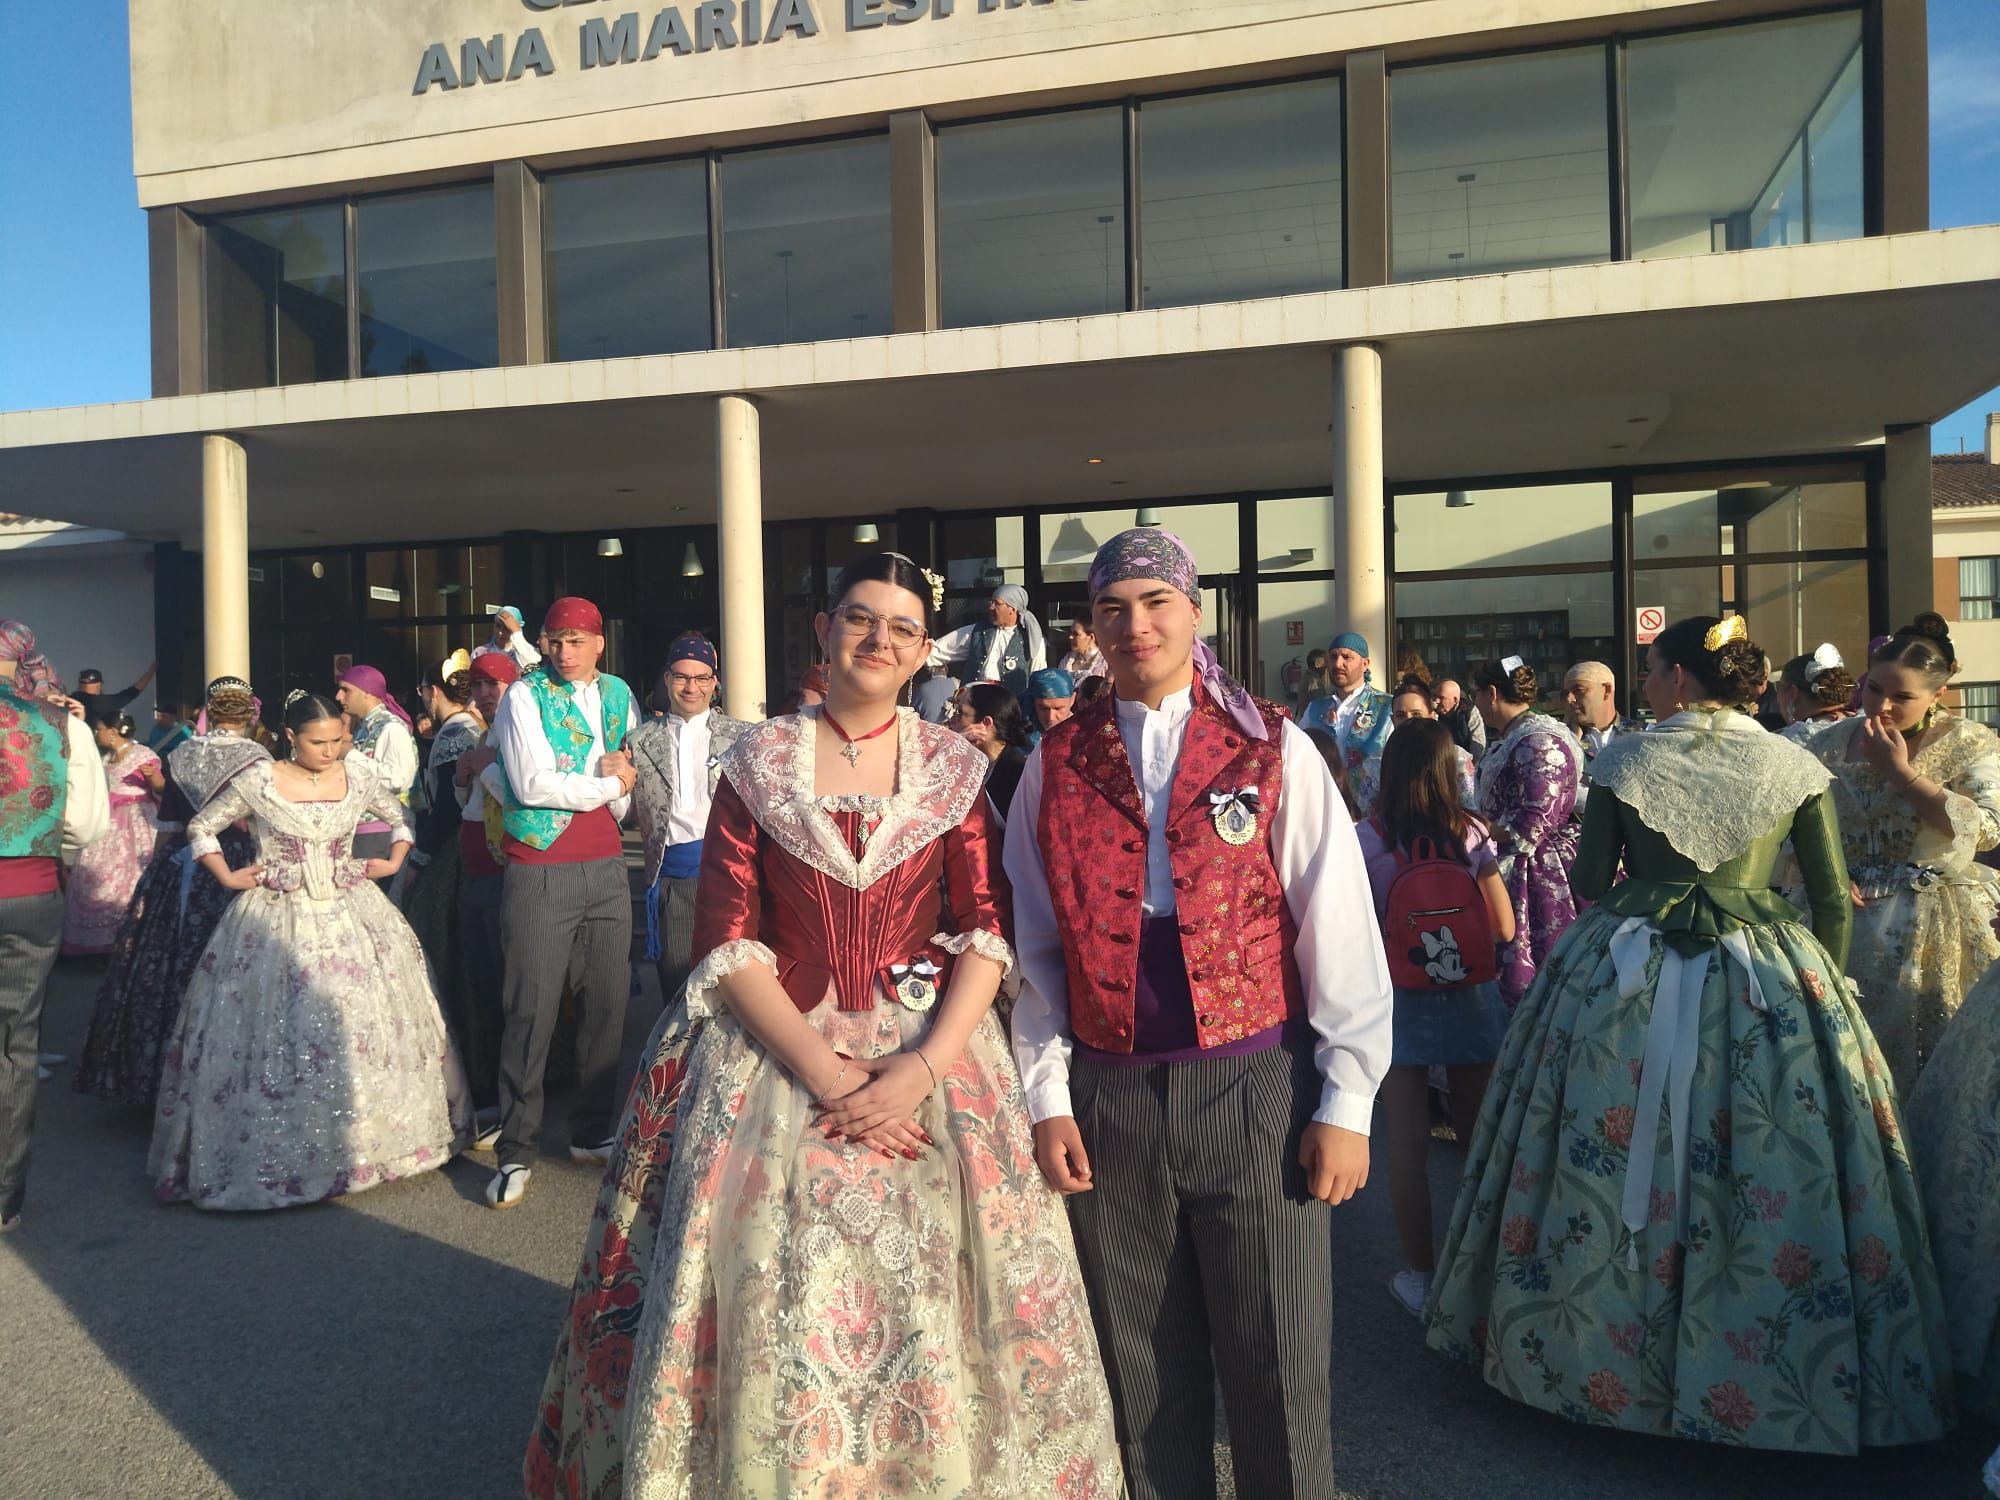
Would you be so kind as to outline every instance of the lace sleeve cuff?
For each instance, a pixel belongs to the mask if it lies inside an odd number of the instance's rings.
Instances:
[[[1945,808],[1952,827],[1949,860],[1954,867],[1969,864],[1981,849],[1992,846],[1994,832],[1991,818],[1975,800],[1960,793],[1945,789]]]
[[[187,848],[191,858],[197,860],[209,854],[217,854],[221,852],[221,846],[217,836],[204,833],[197,833],[190,836],[187,843]]]
[[[956,957],[970,951],[1001,966],[1003,980],[1014,971],[1015,962],[1012,947],[998,934],[986,929],[975,929],[968,932],[951,936],[937,934],[932,940],[936,946]]]
[[[716,1013],[715,990],[723,979],[754,964],[765,965],[776,975],[777,967],[774,951],[761,943],[750,939],[732,939],[713,948],[691,972],[684,991],[688,1016],[707,1017]]]

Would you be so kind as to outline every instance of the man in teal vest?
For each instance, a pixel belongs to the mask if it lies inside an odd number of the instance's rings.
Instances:
[[[33,652],[33,637],[13,621],[0,621],[0,1232],[16,1228],[22,1214],[37,1093],[40,1023],[48,976],[59,946],[64,913],[62,867],[109,828],[108,792],[93,736],[80,712],[73,714],[22,692],[15,678],[25,652]]]
[[[628,809],[636,777],[624,740],[637,721],[627,683],[597,671],[604,647],[602,615],[590,601],[567,596],[551,604],[544,621],[545,660],[506,690],[489,737],[499,759],[481,775],[500,806],[506,862],[502,901],[504,1027],[499,1063],[500,1133],[496,1148],[499,1168],[485,1195],[494,1208],[512,1207],[525,1194],[542,1124],[544,1076],[565,980],[576,1004],[579,1098],[571,1119],[571,1156],[579,1161],[606,1160],[611,1144],[616,1078],[629,982],[632,900],[619,826]]]

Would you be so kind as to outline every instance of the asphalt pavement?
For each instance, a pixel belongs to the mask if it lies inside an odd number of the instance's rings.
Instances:
[[[596,1189],[596,1172],[546,1158],[520,1208],[496,1214],[481,1201],[491,1162],[477,1158],[327,1205],[234,1216],[156,1203],[144,1170],[150,1118],[75,1095],[67,1067],[44,1087],[26,1220],[0,1244],[0,1496],[7,1500],[509,1500]],[[1333,1382],[1341,1500],[1651,1500],[1796,1494],[1819,1500],[1973,1500],[1980,1466],[2000,1432],[1966,1429],[1942,1444],[1837,1459],[1739,1451],[1578,1427],[1517,1406],[1422,1346],[1418,1326],[1385,1289],[1397,1259],[1386,1191],[1379,1182],[1335,1214]],[[53,978],[44,1046],[79,1053],[98,971],[64,963]],[[631,1004],[627,1056],[636,1054],[658,1006],[649,965],[644,996]],[[1432,1163],[1440,1217],[1447,1211],[1458,1153],[1440,1145]],[[550,1144],[560,1144],[566,1100],[551,1102]]]

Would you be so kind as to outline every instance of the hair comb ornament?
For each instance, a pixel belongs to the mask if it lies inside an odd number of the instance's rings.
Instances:
[[[311,696],[308,690],[301,688],[295,688],[286,695],[283,707],[287,711],[299,701]]]
[[[1524,667],[1525,663],[1520,655],[1510,655],[1500,660],[1501,669],[1510,676]]]
[[[451,677],[459,673],[469,673],[471,666],[471,659],[469,653],[464,647],[459,647],[439,665],[438,674],[440,680],[448,682]]]
[[[1829,671],[1838,670],[1845,668],[1845,661],[1838,649],[1830,643],[1822,643],[1812,653],[1803,671],[1804,680],[1810,685]]]
[[[930,586],[932,610],[940,613],[944,608],[945,582],[944,577],[928,568],[920,569]]]
[[[1718,652],[1726,645],[1747,639],[1747,623],[1741,614],[1733,614],[1721,619],[1706,632],[1703,641],[1704,650],[1712,654]]]

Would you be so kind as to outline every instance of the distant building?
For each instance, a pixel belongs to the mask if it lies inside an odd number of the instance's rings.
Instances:
[[[79,670],[93,666],[104,672],[108,689],[120,689],[140,676],[155,653],[154,544],[110,531],[0,512],[0,617],[20,619],[36,633],[38,649],[48,656],[69,686],[75,687]],[[129,709],[142,728],[149,727],[154,697],[147,691]]]
[[[1949,619],[1961,669],[1957,684],[1963,713],[2000,728],[2000,411],[1986,416],[1984,451],[1936,455],[1932,461],[1932,489],[1935,608]]]

